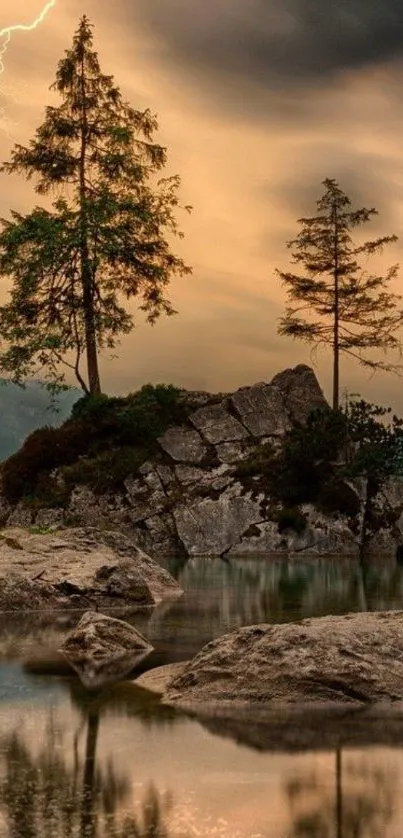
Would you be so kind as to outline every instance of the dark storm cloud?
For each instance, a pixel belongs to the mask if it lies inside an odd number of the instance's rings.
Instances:
[[[403,55],[403,0],[199,0],[138,0],[136,11],[158,36],[168,58],[195,70],[203,68],[205,74],[212,71],[238,75],[258,86],[277,85],[288,81],[296,85],[321,81],[341,71],[384,62]]]
[[[350,199],[353,210],[366,205],[369,209],[375,205],[380,217],[372,220],[371,228],[390,226],[396,226],[396,217],[392,202],[396,192],[400,196],[400,184],[395,182],[396,168],[396,161],[380,152],[376,154],[362,149],[353,149],[347,144],[326,142],[322,143],[312,140],[308,156],[304,147],[300,153],[294,152],[293,164],[289,171],[289,179],[282,178],[277,184],[273,184],[273,179],[257,186],[255,190],[256,195],[272,202],[281,212],[292,213],[298,218],[315,214],[317,200],[321,198],[325,190],[323,182],[326,177],[334,178]]]

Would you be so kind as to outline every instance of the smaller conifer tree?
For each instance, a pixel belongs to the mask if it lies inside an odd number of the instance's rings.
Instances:
[[[350,200],[333,179],[325,179],[325,194],[317,203],[317,216],[298,220],[301,227],[298,237],[287,244],[292,253],[293,263],[301,265],[304,271],[303,275],[276,270],[287,290],[288,302],[285,315],[280,322],[279,333],[314,344],[331,346],[333,353],[333,409],[339,408],[340,378],[340,354],[346,353],[373,370],[379,369],[396,370],[399,366],[374,359],[367,352],[376,349],[401,351],[401,341],[397,331],[403,322],[402,298],[390,291],[390,284],[397,275],[398,265],[391,266],[384,275],[369,274],[360,267],[359,259],[382,251],[385,246],[398,239],[393,235],[358,244],[353,241],[352,230],[370,221],[377,213],[375,209],[352,210]]]

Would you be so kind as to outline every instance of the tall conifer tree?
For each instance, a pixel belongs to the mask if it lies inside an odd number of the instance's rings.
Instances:
[[[61,365],[66,364],[72,368],[84,391],[93,395],[100,394],[99,351],[115,346],[119,335],[131,332],[134,322],[122,301],[138,296],[140,307],[152,324],[161,313],[169,315],[175,313],[164,292],[172,277],[191,273],[183,260],[173,254],[168,239],[175,235],[181,236],[175,219],[178,197],[179,177],[158,178],[158,172],[166,165],[166,150],[153,141],[158,121],[149,111],[137,111],[125,102],[112,77],[101,72],[98,56],[94,50],[92,27],[84,15],[75,34],[72,47],[59,63],[53,88],[61,97],[60,106],[46,108],[45,119],[27,148],[16,144],[9,162],[2,166],[2,172],[23,174],[36,180],[36,192],[41,195],[54,194],[52,211],[38,207],[26,216],[14,211],[10,220],[3,220],[0,235],[0,274],[13,279],[10,301],[0,309],[0,335],[6,343],[0,355],[0,368],[18,382],[44,368],[51,386],[61,386],[65,380]],[[82,369],[83,357],[86,361],[86,373]]]
[[[333,179],[325,179],[325,194],[317,203],[317,216],[298,220],[301,227],[298,237],[287,244],[292,253],[294,264],[302,265],[303,275],[276,270],[289,295],[285,316],[280,321],[279,333],[315,344],[331,346],[333,353],[333,408],[338,409],[340,388],[340,354],[346,353],[371,369],[396,369],[396,365],[386,363],[366,355],[366,350],[380,349],[385,350],[402,348],[397,332],[403,321],[402,298],[391,292],[389,285],[397,275],[398,265],[390,267],[385,275],[369,274],[359,266],[359,258],[381,252],[385,246],[397,240],[397,236],[387,236],[360,244],[353,242],[352,230],[370,221],[377,213],[375,209],[352,210],[350,200]]]

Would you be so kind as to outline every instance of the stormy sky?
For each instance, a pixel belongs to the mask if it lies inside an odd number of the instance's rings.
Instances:
[[[36,33],[15,35],[7,53],[0,102],[7,116],[1,119],[0,158],[7,160],[13,141],[27,142],[40,122],[44,106],[54,100],[48,90],[58,62],[84,12],[93,20],[102,69],[114,75],[125,96],[137,109],[148,107],[159,116],[159,139],[169,151],[167,174],[179,173],[182,178],[181,198],[194,206],[192,216],[178,215],[186,238],[175,247],[194,268],[193,276],[173,282],[170,298],[180,314],[151,328],[137,315],[137,327],[118,349],[119,359],[102,359],[105,390],[124,393],[146,382],[170,382],[191,388],[225,391],[271,377],[280,369],[301,362],[314,363],[325,391],[329,393],[330,356],[322,351],[312,360],[309,346],[278,337],[277,325],[284,308],[284,293],[274,272],[276,267],[287,268],[289,255],[284,243],[298,232],[297,218],[314,213],[324,177],[335,177],[356,206],[375,206],[380,214],[367,230],[367,237],[402,232],[403,12],[401,0],[190,0],[59,0]],[[387,402],[403,411],[403,381],[383,373],[371,378],[348,360],[342,370],[342,386],[370,399]],[[10,209],[29,210],[38,199],[20,178],[1,177],[0,181],[0,215],[7,215]],[[1,0],[0,27],[33,19],[41,8],[42,0]],[[385,267],[402,259],[401,242],[385,253]],[[403,273],[395,288],[403,293]]]

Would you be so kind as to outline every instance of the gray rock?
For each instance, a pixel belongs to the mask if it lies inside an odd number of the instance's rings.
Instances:
[[[117,493],[112,495],[108,494],[97,496],[88,486],[76,486],[71,494],[69,504],[64,515],[64,520],[66,524],[98,527],[101,520],[116,526],[127,525],[130,521],[128,514],[128,509],[122,496]],[[12,524],[10,519],[8,525]]]
[[[145,530],[141,531],[144,538],[144,546],[149,549],[155,549],[157,547],[159,556],[169,556],[176,555],[183,552],[183,548],[178,538],[172,515],[169,513],[165,513],[151,516],[144,521]]]
[[[228,464],[235,464],[241,461],[247,457],[251,448],[243,446],[241,442],[228,442],[217,445],[216,450],[217,456],[220,462]]]
[[[14,508],[9,516],[7,520],[7,525],[11,527],[29,527],[33,524],[34,520],[34,510],[20,502]]]
[[[164,451],[170,455],[175,461],[186,463],[198,463],[202,461],[207,451],[200,435],[196,430],[192,430],[182,426],[169,429],[158,441]]]
[[[175,472],[177,479],[182,485],[187,486],[192,484],[197,483],[202,481],[204,476],[204,470],[200,468],[192,466],[182,465],[177,465],[175,468]]]
[[[119,532],[97,530],[93,528],[65,529],[60,537],[50,533],[43,534],[10,528],[3,531],[0,541],[0,610],[16,610],[63,609],[88,607],[89,604],[107,607],[123,607],[137,605],[153,605],[166,598],[180,594],[181,590],[171,575],[134,544],[132,539]]]
[[[257,523],[262,520],[262,515],[259,501],[246,496],[234,497],[226,497],[222,495],[218,500],[207,499],[186,507],[175,510],[174,515],[178,535],[188,554],[192,556],[199,555],[221,555],[232,547],[241,537],[251,524]]]
[[[134,628],[126,622],[95,612],[87,612],[82,617],[76,628],[70,633],[61,646],[61,650],[68,661],[78,674],[84,686],[89,689],[97,688],[122,678],[153,651],[151,644]]]
[[[241,388],[230,397],[231,403],[239,415],[242,422],[254,437],[258,437],[282,435],[290,425],[287,409],[281,392],[278,388],[262,383],[254,386]]]
[[[200,409],[193,413],[189,418],[195,426],[209,443],[215,444],[243,439],[249,436],[249,434],[245,427],[236,419],[221,405],[212,405]]]
[[[266,521],[250,526],[251,532],[246,532],[239,543],[235,544],[227,553],[227,557],[239,557],[251,555],[262,555],[277,552],[289,552],[288,543],[287,539],[283,535],[279,533],[277,523],[273,521]]]
[[[380,509],[385,508],[391,510],[403,511],[403,477],[396,476],[388,479],[382,486],[378,495],[378,501]]]
[[[282,394],[292,421],[304,421],[314,409],[323,408],[328,406],[317,379],[313,371],[310,367],[301,364],[293,369],[288,369],[276,375],[271,381],[271,385],[279,389]]]
[[[36,514],[35,519],[35,526],[47,528],[57,528],[63,525],[64,521],[64,510],[59,508],[51,508],[49,509],[42,509]]]
[[[170,489],[175,481],[175,475],[173,469],[166,465],[161,464],[156,466],[155,470],[159,478],[164,489]]]
[[[163,490],[158,490],[151,493],[144,502],[139,501],[139,500],[132,502],[132,506],[128,511],[128,518],[133,525],[137,524],[156,514],[163,512],[166,506],[167,498]]]
[[[208,644],[168,687],[164,699],[176,705],[189,706],[215,706],[257,704],[269,707],[337,704],[357,707],[379,702],[401,702],[403,698],[403,611],[395,612],[363,613],[304,620],[296,624],[250,626],[228,634]]]
[[[208,470],[195,467],[185,466],[181,465],[176,467],[176,475],[179,482],[185,487],[190,490],[194,490],[193,494],[197,493],[197,490],[207,491],[210,489],[214,492],[220,491],[224,489],[233,482],[233,479],[230,467],[226,463],[219,466]]]

